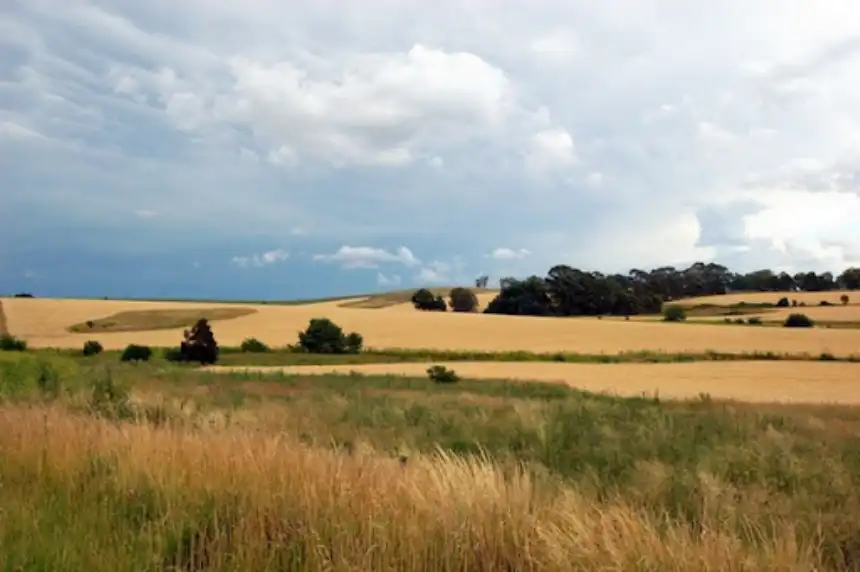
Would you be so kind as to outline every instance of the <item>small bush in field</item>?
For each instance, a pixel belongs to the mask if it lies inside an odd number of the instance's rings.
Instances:
[[[814,327],[814,321],[810,318],[804,314],[798,313],[793,313],[788,316],[785,321],[783,325],[785,327],[801,328],[802,327]]]
[[[134,344],[129,344],[123,351],[120,357],[120,362],[132,362],[147,361],[151,358],[152,352],[151,348],[149,346]]]
[[[90,340],[85,342],[82,349],[82,354],[85,356],[94,356],[99,354],[103,352],[103,346],[98,341]]]
[[[671,322],[680,322],[686,320],[686,313],[683,307],[678,305],[668,305],[664,310],[664,321]]]
[[[453,383],[459,381],[459,377],[455,371],[440,365],[435,365],[430,367],[426,370],[428,377],[435,382],[440,383]]]
[[[850,300],[849,296],[846,294],[842,294],[840,297],[840,302],[844,305],[848,305],[848,304]]]
[[[0,351],[27,351],[27,342],[9,334],[4,334],[0,336]]]
[[[750,325],[762,325],[762,319],[759,317],[752,317],[748,319],[747,323]]]
[[[248,338],[243,341],[240,347],[242,352],[253,353],[264,353],[270,351],[270,348],[264,343],[256,338]]]
[[[776,302],[776,307],[788,307],[790,304],[789,299],[786,297],[782,297]]]

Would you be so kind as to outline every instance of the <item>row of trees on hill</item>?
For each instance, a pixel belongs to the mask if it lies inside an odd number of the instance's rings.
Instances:
[[[625,274],[607,274],[585,271],[564,265],[557,265],[550,269],[546,277],[533,276],[523,279],[507,277],[500,280],[500,292],[487,306],[484,313],[548,316],[597,315],[629,315],[660,312],[664,302],[692,296],[718,295],[738,291],[824,291],[840,289],[860,289],[860,268],[849,268],[837,277],[830,273],[801,272],[793,275],[765,270],[760,270],[744,274],[736,273],[719,264],[698,262],[685,269],[661,267],[649,271],[634,269]],[[472,292],[465,288],[454,288],[449,295],[450,302],[426,289],[418,290],[411,299],[417,309],[429,311],[446,311],[449,306],[455,311],[469,312],[477,309],[477,300]],[[482,275],[475,283],[478,288],[486,287],[488,279]]]
[[[758,270],[744,274],[732,272],[726,267],[718,264],[697,262],[684,270],[669,266],[649,270],[633,269],[626,274],[616,274],[605,276],[599,273],[587,273],[593,276],[612,279],[626,288],[634,288],[641,291],[645,289],[658,294],[666,301],[684,297],[723,294],[735,291],[826,291],[842,289],[853,290],[860,289],[860,268],[849,268],[836,277],[830,272],[799,272],[792,275],[785,272],[777,273],[767,269]],[[550,274],[582,272],[564,265],[550,269]],[[508,284],[518,281],[514,278],[501,278],[499,287],[503,289]],[[486,287],[486,275],[475,281],[478,287]]]

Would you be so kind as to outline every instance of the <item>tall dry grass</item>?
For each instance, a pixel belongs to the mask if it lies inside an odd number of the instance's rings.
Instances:
[[[487,460],[459,458],[442,453],[409,459],[405,464],[364,451],[348,455],[305,447],[285,438],[249,430],[156,428],[138,424],[119,424],[73,414],[57,406],[6,406],[0,407],[0,553],[2,569],[111,571],[174,570],[335,570],[349,571],[544,570],[812,571],[820,569],[812,543],[800,544],[788,518],[768,530],[745,529],[720,502],[723,492],[714,489],[706,517],[696,529],[648,513],[617,497],[596,501],[551,479],[512,469],[503,470]],[[702,491],[716,488],[704,474]]]

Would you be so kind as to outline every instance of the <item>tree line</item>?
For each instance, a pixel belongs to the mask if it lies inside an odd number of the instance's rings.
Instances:
[[[506,277],[499,281],[500,292],[487,306],[484,313],[547,316],[600,315],[630,315],[660,312],[664,302],[695,296],[718,295],[741,291],[751,292],[856,290],[860,288],[860,268],[849,268],[836,277],[833,273],[800,272],[792,274],[764,269],[743,274],[730,271],[727,267],[718,264],[698,262],[684,269],[666,266],[650,270],[632,269],[626,274],[606,274],[578,269],[565,265],[555,265],[544,278],[536,275],[521,279]],[[449,306],[442,297],[423,289],[416,292],[411,301],[418,310],[445,311]],[[477,301],[468,289],[458,288],[451,292],[451,306],[454,311],[476,311]],[[487,276],[480,276],[474,285],[479,288],[487,287]]]

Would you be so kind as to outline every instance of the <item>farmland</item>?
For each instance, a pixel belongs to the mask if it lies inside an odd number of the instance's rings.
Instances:
[[[0,352],[0,556],[4,569],[123,571],[154,570],[511,570],[848,571],[860,567],[860,389],[860,329],[763,327],[662,322],[659,317],[543,317],[416,311],[399,292],[301,304],[3,298],[0,325],[30,344],[27,352]],[[207,317],[223,352],[215,367],[170,363],[157,354],[150,362],[120,363],[117,352],[130,343],[175,347],[198,317]],[[367,351],[352,355],[317,355],[284,349],[318,316],[363,335]],[[802,310],[817,319],[855,321],[857,305],[815,306],[828,295],[839,304],[839,292],[816,293]],[[781,293],[684,300],[689,305],[773,304]],[[457,371],[459,382],[433,382],[424,372],[431,363]],[[251,336],[273,347],[266,353],[242,353],[235,347]],[[86,340],[98,340],[107,351],[87,358],[79,352]],[[796,308],[767,308],[752,314],[775,320]],[[494,292],[478,292],[479,307],[486,307]]]
[[[233,318],[212,321],[220,344],[237,347],[246,337],[255,337],[272,346],[282,346],[295,342],[297,333],[314,317],[327,317],[347,330],[361,332],[368,348],[398,348],[450,350],[557,352],[572,351],[592,354],[647,350],[672,353],[713,351],[736,353],[757,351],[762,352],[849,355],[859,353],[858,332],[818,328],[795,330],[779,328],[762,329],[734,327],[713,327],[706,324],[671,324],[647,320],[597,319],[593,317],[554,319],[525,316],[416,312],[408,303],[377,309],[343,307],[343,301],[301,305],[241,304],[252,313]],[[136,331],[74,333],[68,330],[72,325],[103,319],[121,312],[175,311],[194,315],[195,303],[33,299],[7,299],[3,302],[9,330],[36,348],[52,347],[78,348],[88,339],[98,340],[105,348],[120,349],[133,342],[162,347],[176,345],[181,340],[183,328]],[[843,308],[826,308],[834,315],[855,310],[854,305]],[[207,303],[204,308],[235,308],[236,305]]]

